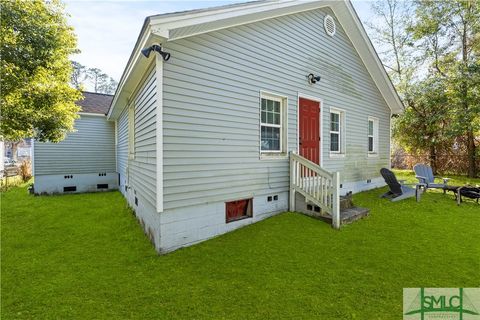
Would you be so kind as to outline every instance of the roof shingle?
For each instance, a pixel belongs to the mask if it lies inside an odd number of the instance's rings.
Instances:
[[[75,103],[81,107],[81,112],[90,113],[103,114],[107,114],[113,99],[113,95],[99,93],[87,92],[82,92],[84,98],[83,100],[79,100]]]

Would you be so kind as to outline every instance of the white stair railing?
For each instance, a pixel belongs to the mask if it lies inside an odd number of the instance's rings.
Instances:
[[[290,152],[290,211],[295,211],[295,193],[297,192],[303,195],[306,201],[309,201],[320,207],[322,211],[328,213],[332,219],[332,226],[338,229],[340,226],[340,202],[339,191],[340,187],[339,172],[331,173],[323,169],[318,165],[299,155],[294,152]]]

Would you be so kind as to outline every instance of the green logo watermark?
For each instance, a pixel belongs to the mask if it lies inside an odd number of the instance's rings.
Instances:
[[[422,320],[437,319],[480,320],[480,288],[404,288],[403,297],[403,319],[411,320],[418,319]]]

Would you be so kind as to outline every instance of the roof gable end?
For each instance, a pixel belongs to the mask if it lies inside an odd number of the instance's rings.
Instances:
[[[350,1],[309,0],[305,1],[291,0],[281,0],[279,1],[259,1],[225,6],[214,8],[188,11],[184,12],[151,16],[147,18],[132,55],[123,75],[112,105],[112,110],[120,99],[126,100],[127,94],[133,92],[132,88],[126,89],[122,96],[123,88],[130,78],[138,79],[139,76],[131,77],[137,63],[145,68],[146,62],[139,59],[140,49],[154,42],[163,43],[214,31],[282,16],[326,7],[330,7],[352,43],[383,97],[393,114],[403,113],[403,105],[357,15]],[[111,109],[109,115],[113,114]]]

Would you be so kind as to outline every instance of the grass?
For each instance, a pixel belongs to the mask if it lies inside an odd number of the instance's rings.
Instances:
[[[26,194],[25,185],[2,194],[1,319],[311,319],[400,319],[402,312],[402,287],[480,287],[480,206],[469,201],[458,207],[451,196],[435,192],[426,193],[419,204],[411,199],[395,203],[377,197],[384,190],[374,190],[354,195],[355,204],[372,209],[369,217],[336,231],[323,222],[296,213],[286,213],[189,248],[185,248],[164,256],[158,256],[146,238],[119,192],[57,196],[32,197]]]

